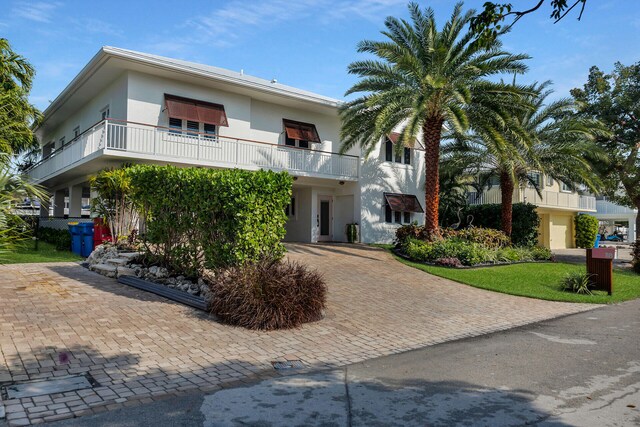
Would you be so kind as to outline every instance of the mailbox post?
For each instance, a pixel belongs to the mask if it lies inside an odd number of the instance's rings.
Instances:
[[[615,248],[593,248],[591,249],[587,249],[587,273],[592,275],[592,279],[596,289],[607,291],[609,295],[612,295],[613,287],[613,260],[615,257]]]

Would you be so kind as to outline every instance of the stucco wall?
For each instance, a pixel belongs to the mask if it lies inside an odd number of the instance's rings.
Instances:
[[[45,145],[52,141],[56,141],[56,149],[60,148],[59,143],[60,139],[64,136],[67,143],[73,139],[73,129],[79,126],[81,133],[101,120],[101,111],[107,106],[109,106],[111,118],[124,120],[127,116],[127,92],[128,88],[127,79],[127,73],[125,72],[117,78],[97,95],[70,115],[58,126],[53,130],[48,132],[40,137],[40,144]]]
[[[416,195],[424,210],[425,197],[424,152],[412,149],[412,160],[410,165],[401,164],[385,161],[384,144],[379,143],[377,147],[367,159],[362,160],[361,169],[361,229],[362,241],[366,243],[391,243],[395,237],[395,232],[399,225],[385,222],[384,198],[382,194],[386,192]],[[414,213],[411,219],[419,224],[424,224],[424,214]]]

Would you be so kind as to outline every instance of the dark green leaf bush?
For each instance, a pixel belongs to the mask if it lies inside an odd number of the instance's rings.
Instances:
[[[284,254],[284,248],[281,242],[285,234],[284,226],[286,219],[284,209],[290,200],[292,179],[287,172],[231,170],[200,168],[179,168],[171,166],[137,165],[128,169],[133,196],[140,205],[146,226],[145,234],[150,252],[167,267],[188,276],[195,276],[204,268],[215,268],[237,265],[266,258],[278,259]]]
[[[576,246],[579,248],[593,248],[595,243],[599,228],[599,222],[597,218],[593,216],[585,214],[580,214],[575,216],[575,230]]]
[[[640,239],[635,241],[632,245],[632,257],[633,255],[632,262],[633,268],[636,273],[640,274]]]
[[[536,206],[528,203],[515,203],[513,206],[513,219],[511,241],[514,246],[536,246],[538,243],[538,232],[540,219],[536,211]],[[499,230],[501,227],[501,204],[483,204],[481,205],[469,205],[462,216],[465,220],[461,226],[466,227],[468,224],[467,220],[471,221],[472,225],[479,228],[486,228]]]
[[[210,286],[211,293],[209,301],[211,312],[226,323],[251,329],[270,330],[298,327],[304,323],[321,320],[326,302],[327,287],[321,275],[317,272],[297,263],[288,261],[262,260],[220,270],[214,272],[206,271],[204,277]]]
[[[64,230],[50,228],[44,227],[40,227],[38,231],[38,236],[39,240],[49,243],[55,246],[56,250],[62,250],[71,251],[71,236],[68,230],[64,229]]]
[[[443,237],[448,237],[455,238],[471,242],[480,244],[488,248],[496,249],[510,245],[510,239],[505,233],[499,230],[487,228],[483,228],[471,226],[460,230],[446,229],[442,230]]]

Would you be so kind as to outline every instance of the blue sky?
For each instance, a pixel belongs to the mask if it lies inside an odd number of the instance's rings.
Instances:
[[[340,99],[355,79],[346,73],[347,64],[360,57],[354,48],[361,39],[381,39],[384,18],[390,15],[406,17],[406,0],[360,0],[168,1],[113,1],[105,2],[71,1],[31,1],[3,0],[3,13],[0,17],[0,37],[7,37],[16,51],[28,58],[38,71],[30,99],[43,110],[104,44],[199,62],[244,72]],[[505,48],[513,52],[527,53],[534,58],[527,62],[531,70],[520,82],[553,80],[557,96],[568,96],[568,90],[584,83],[590,66],[596,65],[608,71],[616,60],[627,64],[640,61],[640,9],[635,3],[622,0],[589,0],[582,21],[578,22],[574,13],[556,25],[548,18],[549,9],[524,17],[504,39]],[[444,22],[450,16],[454,1],[435,0],[419,2],[435,9],[438,22]],[[485,0],[465,2],[465,8],[479,8]],[[513,3],[531,4],[534,0],[514,0]]]

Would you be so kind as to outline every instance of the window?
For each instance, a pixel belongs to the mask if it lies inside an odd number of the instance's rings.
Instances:
[[[317,130],[314,124],[309,123],[305,123],[287,119],[283,119],[283,122],[285,138],[284,143],[288,146],[303,148],[307,149],[310,148],[310,143],[321,143]]]
[[[404,163],[407,164],[411,164],[411,152],[410,148],[406,147],[404,149]]]
[[[540,187],[541,183],[541,177],[540,173],[535,172],[533,173],[528,173],[528,176],[530,180],[528,183],[528,186],[533,187],[535,186]]]
[[[290,146],[302,148],[309,148],[309,141],[305,140],[301,140],[289,138],[286,134],[285,136],[285,145]]]
[[[186,129],[191,132],[188,133],[193,133],[197,134],[198,133],[200,128],[200,124],[198,122],[194,121],[186,120]]]
[[[64,136],[60,138],[59,143],[60,149],[62,149],[64,147],[65,143],[65,138]]]
[[[563,182],[561,182],[561,191],[564,192],[572,192],[572,190],[570,186]]]
[[[407,224],[411,223],[413,212],[417,212],[424,213],[416,196],[403,194],[389,193],[384,193],[385,202],[384,206],[385,212],[385,223]]]
[[[182,119],[174,118],[169,118],[169,128],[173,130],[169,131],[172,133],[181,133],[174,130],[172,129],[182,130]]]
[[[395,151],[393,138],[397,141],[398,133],[395,137],[387,138],[385,141],[385,161],[398,163],[411,164],[411,149],[407,147],[404,147],[403,151],[399,153]]]
[[[205,137],[210,138],[214,138],[212,137],[216,135],[216,126],[212,124],[206,123],[204,123],[203,132],[204,130]]]
[[[546,178],[546,185],[550,187],[553,186],[553,181],[554,183],[553,177],[549,175],[547,175]]]
[[[77,126],[73,129],[73,133],[74,135],[73,137],[74,139],[78,137],[80,133],[80,128],[81,127]]]
[[[290,204],[286,206],[285,211],[286,216],[290,218],[294,218],[296,213],[296,197],[292,195],[290,202]]]
[[[105,120],[109,118],[110,118],[110,108],[108,104],[107,106],[100,111],[101,120]]]

